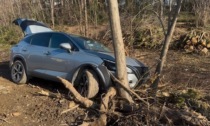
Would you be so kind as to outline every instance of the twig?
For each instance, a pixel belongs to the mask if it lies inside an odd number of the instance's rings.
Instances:
[[[162,118],[164,110],[166,103],[165,101],[161,109],[159,117],[159,120]]]
[[[9,122],[5,119],[0,118],[0,120],[4,121],[2,122],[11,123]]]
[[[61,112],[61,115],[68,112],[73,110],[79,107],[79,105],[75,105],[75,106],[69,109],[65,110]]]
[[[103,93],[101,96],[101,101],[105,108],[106,110],[107,108],[103,100],[103,98],[105,94]]]
[[[149,106],[149,103],[144,100],[137,94],[133,91],[124,86],[125,85],[121,83],[123,82],[119,81],[110,71],[110,75],[113,81],[117,82],[118,86],[119,85],[125,90],[129,93],[134,95],[135,96],[141,101],[147,105]]]

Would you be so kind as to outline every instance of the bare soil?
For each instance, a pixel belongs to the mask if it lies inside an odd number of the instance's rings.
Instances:
[[[77,108],[65,114],[60,114],[65,110],[69,109],[69,104],[71,103],[71,99],[68,95],[68,91],[64,88],[62,84],[57,83],[36,78],[31,79],[28,84],[22,85],[17,85],[12,82],[10,78],[9,63],[9,55],[8,50],[0,50],[0,115],[0,125],[3,126],[61,126],[76,125],[80,122],[80,118],[84,118],[86,110],[80,107]],[[210,89],[210,71],[209,67],[210,61],[210,56],[203,56],[188,54],[182,52],[170,50],[168,56],[166,65],[164,68],[164,72],[163,76],[162,83],[175,87],[189,87],[198,88],[208,92]],[[153,72],[158,61],[159,55],[159,51],[135,50],[132,57],[136,57],[142,61],[150,67]],[[57,94],[61,94],[61,98],[54,98],[46,96],[41,96],[37,93],[43,90]]]

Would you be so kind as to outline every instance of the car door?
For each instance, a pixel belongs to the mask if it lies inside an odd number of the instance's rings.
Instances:
[[[60,48],[60,44],[63,43],[68,43],[72,44],[70,39],[64,34],[60,33],[53,33],[51,38],[49,48],[47,49],[47,53],[44,58],[45,62],[46,74],[52,77],[60,76],[61,77],[67,78],[73,69],[75,69],[76,65],[77,65],[81,64],[75,59],[79,57],[78,52],[79,51],[73,51],[69,53],[67,50],[63,49]]]
[[[44,69],[45,71],[44,64],[45,64],[43,59],[44,59],[45,54],[46,56],[46,51],[48,47],[50,38],[51,37],[51,33],[39,33],[37,34],[36,34],[32,36],[30,46],[27,47],[28,55],[26,63],[28,64],[28,70],[30,73],[28,74],[31,74],[35,76],[40,75],[45,73]]]

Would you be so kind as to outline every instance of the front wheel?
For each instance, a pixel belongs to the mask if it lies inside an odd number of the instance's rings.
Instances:
[[[88,98],[92,98],[96,96],[99,91],[99,81],[96,73],[92,70],[84,69],[86,70],[83,70],[79,76],[78,81],[77,85],[76,83],[76,88],[79,93],[83,96]]]
[[[25,84],[27,81],[27,77],[25,67],[23,63],[21,62],[23,61],[17,60],[16,60],[12,66],[11,69],[11,75],[12,81],[16,83],[17,84]]]

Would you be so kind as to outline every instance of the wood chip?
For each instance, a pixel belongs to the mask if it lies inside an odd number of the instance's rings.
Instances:
[[[18,112],[11,113],[13,114],[11,115],[16,117],[21,115],[21,113],[19,112]]]

